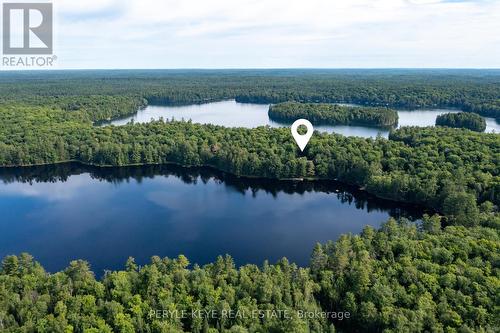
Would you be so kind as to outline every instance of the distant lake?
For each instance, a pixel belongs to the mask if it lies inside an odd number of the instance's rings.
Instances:
[[[268,116],[269,104],[260,104],[238,103],[233,100],[225,101],[201,104],[182,106],[160,106],[150,105],[143,109],[138,111],[135,115],[128,117],[111,121],[107,124],[120,125],[124,125],[131,121],[138,123],[150,122],[152,119],[157,120],[161,118],[167,119],[186,120],[191,120],[196,123],[221,125],[228,127],[245,127],[250,128],[268,125],[274,127],[289,126],[289,124],[281,123],[270,120]],[[434,126],[435,122],[437,116],[446,113],[460,111],[451,109],[429,109],[427,110],[398,110],[399,119],[398,127],[405,126]],[[389,133],[389,129],[384,129],[362,126],[315,126],[315,130],[342,134],[348,136],[371,137],[375,137],[379,134],[384,137],[388,137]],[[487,123],[487,132],[493,132],[500,133],[500,125],[492,118],[485,118]],[[351,107],[356,105],[349,104]]]
[[[332,181],[304,182],[260,180],[239,178],[205,168],[184,168],[172,166],[158,166],[115,168],[92,168],[69,164],[63,165],[14,169],[0,169],[0,209],[2,216],[0,220],[0,257],[28,251],[50,271],[62,270],[72,259],[84,259],[89,261],[97,275],[101,275],[104,269],[122,269],[128,256],[133,256],[141,264],[147,263],[152,255],[175,257],[179,254],[185,254],[192,263],[204,264],[215,260],[218,255],[231,254],[237,264],[252,263],[261,265],[265,259],[274,262],[285,256],[295,263],[306,265],[315,242],[334,240],[342,233],[360,233],[365,225],[377,227],[391,216],[406,216],[413,220],[421,217],[421,210],[374,198],[364,193]]]

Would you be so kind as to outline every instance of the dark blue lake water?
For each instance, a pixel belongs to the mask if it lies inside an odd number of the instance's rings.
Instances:
[[[134,256],[139,263],[146,263],[152,255],[173,257],[184,253],[192,263],[205,263],[227,253],[234,257],[237,264],[251,263],[260,264],[267,259],[273,262],[285,256],[300,265],[306,265],[315,242],[334,240],[342,233],[359,233],[365,225],[378,226],[391,216],[419,218],[422,212],[416,209],[376,199],[356,190],[334,182],[279,182],[237,178],[208,169],[189,169],[171,166],[109,169],[88,168],[75,165],[14,169],[0,169],[0,256],[29,252],[50,271],[62,270],[71,260],[81,258],[89,261],[97,275],[101,275],[104,269],[121,269],[128,256]]]

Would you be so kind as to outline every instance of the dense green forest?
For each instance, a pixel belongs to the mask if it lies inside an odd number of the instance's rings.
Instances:
[[[402,128],[392,133],[389,139],[367,139],[319,133],[313,136],[303,154],[299,151],[290,134],[289,129],[261,127],[255,129],[233,128],[173,121],[156,121],[146,124],[131,124],[123,126],[95,127],[88,119],[91,115],[82,111],[69,112],[55,107],[39,107],[14,105],[0,106],[0,165],[7,166],[46,164],[74,161],[96,165],[161,164],[171,162],[183,165],[199,166],[206,165],[238,175],[272,178],[309,178],[332,179],[359,186],[378,197],[418,204],[451,214],[450,204],[460,210],[477,211],[477,206],[487,202],[498,205],[500,201],[499,161],[500,139],[498,134],[487,134],[448,128]],[[449,216],[454,222],[465,224],[474,223],[473,219]]]
[[[459,112],[461,113],[450,113],[439,115],[436,119],[436,126],[445,126],[455,128],[466,128],[478,132],[484,132],[486,128],[486,121],[480,116],[476,114],[472,113]]]
[[[452,226],[441,229],[439,216],[425,218],[420,228],[404,220],[389,220],[379,231],[367,226],[360,235],[343,235],[335,242],[315,246],[309,268],[300,268],[284,259],[273,265],[266,262],[260,267],[251,264],[236,268],[230,256],[220,257],[213,263],[201,267],[192,264],[182,255],[175,259],[152,257],[150,265],[139,266],[130,257],[122,271],[108,271],[100,281],[96,280],[87,261],[72,261],[64,271],[49,274],[28,254],[4,257],[0,271],[0,329],[4,332],[83,332],[88,333],[125,332],[281,332],[285,333],[302,332],[494,332],[499,327],[498,296],[500,281],[498,262],[500,241],[498,231],[481,227],[468,228]]]
[[[307,102],[334,102],[353,103],[362,105],[412,109],[442,107],[455,107],[466,111],[500,119],[500,100],[499,96],[500,76],[498,70],[190,70],[150,70],[118,71],[62,71],[13,73],[3,72],[0,76],[0,101],[21,100],[31,104],[45,104],[46,98],[61,99],[67,104],[66,97],[72,97],[74,102],[88,96],[125,96],[133,101],[115,101],[114,116],[127,114],[136,111],[127,107],[130,103],[141,104],[144,98],[151,104],[187,104],[232,99],[242,102],[275,103],[290,101]]]
[[[367,72],[357,75],[341,72],[314,72],[274,71],[178,72],[106,71],[96,72],[2,73],[0,81],[0,166],[23,166],[76,161],[87,164],[105,166],[175,163],[194,166],[207,165],[237,175],[271,178],[304,178],[337,180],[360,187],[381,198],[417,204],[434,209],[446,215],[451,223],[474,224],[479,205],[500,204],[500,136],[496,134],[481,134],[462,129],[442,128],[403,128],[392,132],[389,139],[366,139],[330,134],[315,134],[303,154],[299,151],[287,129],[258,128],[254,129],[232,128],[161,120],[146,124],[129,124],[125,126],[95,127],[94,123],[132,113],[147,103],[193,103],[241,96],[242,92],[271,87],[288,91],[287,99],[293,100],[295,88],[306,93],[314,85],[316,93],[328,85],[336,94],[340,83],[348,87],[356,83],[357,90],[372,91],[375,81],[379,89],[390,86],[394,89],[404,87],[410,92],[396,96],[412,96],[422,93],[419,86],[437,90],[444,97],[451,87],[466,99],[468,89],[488,100],[499,93],[498,76],[486,71],[459,75],[454,72],[426,72],[422,74],[411,72]],[[151,98],[160,90],[168,99]],[[343,97],[341,101],[360,102]],[[423,101],[420,106],[429,105]]]
[[[351,107],[342,105],[322,103],[309,103],[285,102],[272,105],[269,108],[268,114],[270,119],[280,121],[292,122],[300,118],[306,118],[314,124],[347,125],[364,125],[380,127],[388,127],[397,125],[398,119],[397,111],[386,108],[376,107]]]
[[[169,163],[190,166],[207,166],[239,176],[274,179],[297,178],[342,181],[381,198],[410,203],[434,210],[442,216],[426,217],[421,224],[389,220],[379,231],[368,227],[359,235],[346,235],[335,241],[314,247],[310,267],[301,268],[285,260],[272,265],[236,267],[229,256],[203,267],[191,266],[186,258],[168,259],[153,257],[150,264],[140,267],[130,258],[124,271],[109,272],[99,281],[95,279],[87,263],[75,260],[65,271],[49,274],[28,255],[4,257],[0,274],[0,330],[10,332],[329,332],[337,331],[436,332],[492,332],[498,330],[499,276],[500,135],[447,127],[404,127],[391,132],[389,138],[368,139],[315,132],[303,153],[299,150],[287,128],[260,127],[252,129],[193,124],[165,119],[144,124],[98,127],[99,122],[131,114],[148,104],[185,104],[230,99],[246,102],[354,103],[380,108],[452,107],[500,119],[500,76],[497,71],[357,71],[299,70],[239,71],[113,71],[0,73],[0,168],[72,162],[95,166],[158,165]],[[283,309],[292,313],[292,318],[156,318],[150,310],[214,310],[219,313],[228,309],[246,312]],[[298,311],[321,311],[348,311],[351,318],[298,318]]]

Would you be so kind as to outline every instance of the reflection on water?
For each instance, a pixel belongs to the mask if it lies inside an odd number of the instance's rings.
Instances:
[[[126,124],[132,120],[137,123],[143,123],[162,118],[166,119],[187,120],[191,120],[196,123],[221,125],[228,127],[244,127],[251,128],[268,125],[272,127],[288,126],[289,124],[272,121],[268,116],[269,104],[256,104],[238,103],[233,100],[201,104],[182,106],[158,106],[150,105],[143,109],[138,111],[135,115],[111,121],[110,124],[118,125],[122,125]],[[442,109],[431,109],[427,110],[398,110],[399,119],[398,123],[398,127],[407,126],[434,126],[435,122],[437,116],[445,113],[454,112],[459,112],[458,110]],[[363,126],[347,126],[341,125],[335,126],[321,125],[315,127],[316,130],[331,133],[338,133],[348,136],[375,137],[379,135],[387,138],[389,134],[389,129],[378,128]],[[487,126],[486,131],[500,133],[500,125],[492,118],[486,118]],[[341,105],[356,106],[352,104],[343,104]]]
[[[30,252],[50,271],[61,270],[73,259],[80,258],[88,260],[98,275],[104,270],[122,268],[127,256],[134,256],[141,263],[146,263],[151,255],[174,257],[182,252],[193,262],[202,264],[214,260],[217,255],[230,253],[238,264],[247,263],[261,264],[265,259],[275,261],[284,256],[301,265],[306,265],[314,243],[335,239],[342,233],[359,233],[365,225],[378,226],[390,216],[414,219],[420,218],[422,210],[373,198],[364,193],[338,183],[325,181],[311,182],[276,181],[239,178],[205,168],[184,168],[172,166],[160,166],[117,168],[93,168],[70,164],[64,165],[16,169],[0,169],[0,179],[5,183],[0,186],[0,257],[13,253]]]

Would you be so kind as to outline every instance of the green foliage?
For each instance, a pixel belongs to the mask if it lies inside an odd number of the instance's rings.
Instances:
[[[27,331],[46,332],[203,332],[326,332],[329,324],[325,318],[299,318],[298,311],[316,313],[321,310],[313,295],[320,287],[311,279],[307,269],[300,268],[284,259],[274,265],[265,264],[261,269],[252,264],[236,268],[231,257],[220,257],[214,262],[203,267],[195,266],[189,270],[187,259],[181,255],[175,259],[153,257],[150,264],[139,268],[128,265],[127,271],[110,271],[98,282],[88,268],[88,264],[82,261],[72,262],[66,270],[49,275],[29,255],[23,254],[19,257],[11,256],[4,258],[0,272],[0,328],[2,332],[23,332]],[[18,263],[15,271],[11,264],[14,260]],[[288,315],[272,316],[279,311]]]
[[[175,259],[152,257],[150,264],[138,267],[130,257],[124,271],[108,271],[100,281],[95,279],[86,261],[74,261],[64,271],[49,274],[27,254],[4,257],[0,271],[0,328],[4,332],[276,332],[369,332],[474,331],[493,332],[498,326],[497,299],[500,286],[500,272],[498,266],[500,243],[498,228],[452,226],[440,229],[439,216],[426,217],[421,232],[414,223],[390,220],[378,230],[366,226],[361,235],[343,235],[336,241],[314,246],[310,268],[300,268],[284,259],[273,266],[265,262],[261,268],[249,264],[236,269],[231,256],[219,257],[213,264],[189,267],[188,259],[181,255]],[[304,313],[336,312],[350,313],[342,319],[299,316]],[[222,315],[225,310],[241,315]],[[288,315],[272,316],[279,311]]]
[[[234,267],[231,257],[220,258],[214,263],[189,269],[189,261],[184,256],[174,259],[153,257],[150,264],[140,268],[130,257],[124,271],[109,272],[101,281],[96,280],[86,261],[73,261],[64,271],[49,274],[27,254],[4,257],[0,274],[0,330],[10,332],[298,332],[371,331],[402,332],[432,331],[441,332],[495,331],[500,325],[498,318],[499,270],[500,136],[450,128],[402,128],[391,132],[389,139],[367,139],[315,133],[303,154],[299,151],[287,129],[262,127],[254,129],[234,128],[162,120],[149,123],[102,127],[93,126],[97,122],[129,114],[147,104],[187,104],[235,98],[239,101],[273,103],[290,101],[314,103],[348,102],[375,107],[459,107],[463,110],[500,118],[499,75],[486,71],[458,72],[368,71],[318,71],[134,72],[98,72],[2,73],[0,80],[0,167],[62,163],[71,161],[100,166],[112,166],[174,163],[193,166],[210,166],[233,174],[269,178],[299,178],[334,179],[358,186],[379,197],[413,203],[432,208],[445,214],[444,225],[458,224],[441,229],[440,217],[425,217],[420,227],[390,220],[379,232],[367,227],[360,236],[344,235],[339,240],[314,247],[310,268],[300,268],[283,260],[275,265]],[[351,321],[331,322],[323,318],[221,318],[157,318],[150,310],[181,311],[218,311],[234,309],[246,312],[283,309],[293,311],[347,311],[352,314]],[[307,104],[308,112],[318,120],[351,122],[344,108],[335,108],[335,118],[327,106]],[[361,108],[356,121],[392,122],[384,110]]]
[[[65,104],[87,105],[75,101],[75,97],[88,96],[103,100],[111,96],[126,96],[140,105],[145,98],[151,104],[188,104],[230,99],[235,99],[241,102],[276,103],[291,101],[319,103],[354,103],[362,105],[412,109],[442,107],[453,107],[485,116],[500,119],[500,78],[498,71],[478,70],[224,70],[142,70],[124,71],[68,71],[12,73],[3,72],[0,78],[0,102],[16,100],[39,106],[46,98],[63,99]],[[108,109],[115,115],[131,113],[127,106],[131,102],[117,103],[115,108]]]
[[[376,107],[351,107],[335,104],[287,102],[273,105],[270,106],[268,113],[269,117],[274,120],[292,122],[300,118],[306,118],[314,124],[347,125],[365,125],[383,127],[388,127],[397,125],[398,119],[397,111],[386,108]]]
[[[478,132],[484,132],[486,128],[486,121],[480,116],[476,114],[470,113],[461,112],[459,113],[450,113],[439,115],[436,119],[436,126],[444,126],[456,128],[464,128],[472,130]]]
[[[365,188],[369,192],[382,198],[418,204],[446,213],[452,213],[449,209],[451,202],[446,198],[455,192],[466,192],[474,198],[473,206],[488,201],[498,206],[500,202],[500,178],[499,174],[500,138],[499,134],[487,134],[448,128],[403,128],[392,132],[389,139],[366,139],[330,134],[314,134],[303,154],[299,151],[287,128],[260,127],[255,129],[233,128],[161,120],[145,124],[99,127],[93,126],[88,114],[83,111],[68,112],[56,107],[0,105],[0,166],[19,166],[49,164],[76,161],[90,165],[113,166],[174,163],[192,166],[209,166],[237,175],[271,178],[309,178],[334,179]],[[464,218],[451,218],[453,222],[464,223]],[[470,207],[471,212],[478,208]]]
[[[493,332],[498,328],[498,294],[500,290],[500,273],[498,265],[500,241],[498,230],[483,228],[448,227],[443,230],[433,228],[432,232],[418,231],[415,225],[408,222],[389,220],[378,232],[367,226],[362,234],[343,236],[336,242],[329,242],[313,252],[312,263],[324,263],[319,268],[316,264],[316,278],[322,287],[318,297],[324,309],[349,309],[352,320],[335,323],[340,331],[377,332],[432,332],[476,331]],[[314,255],[320,253],[320,261]]]
[[[455,224],[460,224],[469,226],[473,226],[477,222],[479,214],[479,210],[476,204],[476,200],[474,195],[468,193],[462,192],[452,192],[444,199],[443,206],[443,213],[447,215],[451,221]]]

